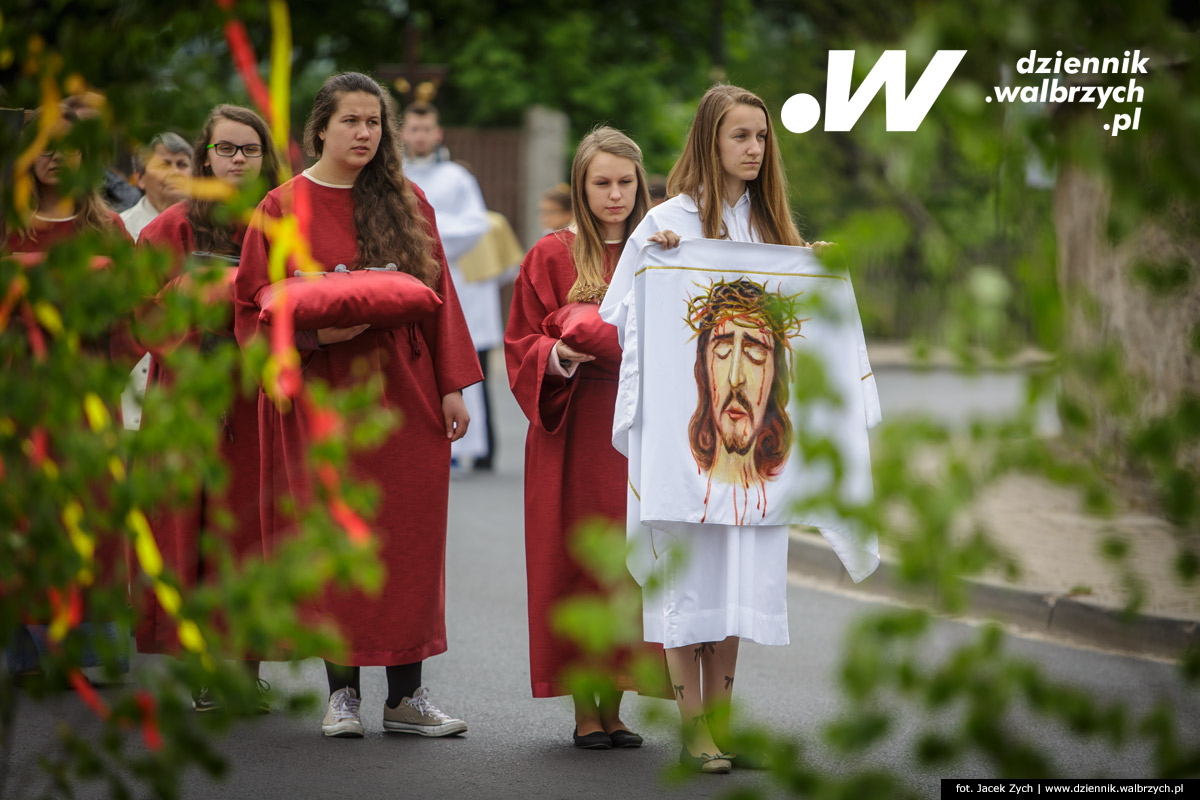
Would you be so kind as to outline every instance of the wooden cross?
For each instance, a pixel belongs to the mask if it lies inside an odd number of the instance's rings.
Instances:
[[[448,72],[448,67],[444,64],[420,64],[420,31],[411,19],[406,23],[405,32],[404,64],[380,64],[375,71],[378,76],[389,83],[404,99],[406,104],[415,100],[428,102],[432,100]]]

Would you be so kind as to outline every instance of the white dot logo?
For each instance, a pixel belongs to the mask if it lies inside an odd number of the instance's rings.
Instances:
[[[816,126],[820,118],[821,110],[819,102],[812,96],[808,94],[797,94],[790,97],[783,105],[780,113],[782,123],[786,129],[793,133],[806,133]]]

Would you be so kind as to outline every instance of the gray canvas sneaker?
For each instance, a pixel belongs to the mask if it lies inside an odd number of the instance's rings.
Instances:
[[[364,737],[364,731],[359,715],[360,699],[354,689],[348,687],[338,690],[332,694],[329,700],[327,711],[322,723],[323,734],[327,737],[352,738],[360,738]]]
[[[420,687],[411,698],[404,698],[396,709],[385,706],[383,717],[383,726],[386,731],[413,734],[432,737],[441,737],[467,732],[467,725],[463,720],[450,717],[432,704],[428,698],[428,688]]]

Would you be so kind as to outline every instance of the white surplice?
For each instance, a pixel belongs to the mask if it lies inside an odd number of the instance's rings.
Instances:
[[[471,250],[490,228],[485,202],[477,181],[464,167],[451,161],[431,157],[424,159],[404,159],[404,170],[407,177],[422,189],[434,210],[439,233],[452,278],[476,351],[487,351],[503,342],[499,284],[496,279],[474,282],[467,281],[457,266],[459,259]],[[458,460],[467,461],[487,455],[487,427],[491,422],[486,416],[483,394],[486,389],[482,382],[465,388],[463,395],[471,420],[466,435],[452,444],[452,453]]]

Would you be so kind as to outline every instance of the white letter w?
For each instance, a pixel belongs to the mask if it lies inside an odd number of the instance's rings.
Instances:
[[[855,50],[830,50],[825,111],[825,131],[850,131],[882,86],[886,86],[885,103],[887,131],[916,131],[966,53],[966,50],[939,50],[906,98],[906,53],[902,50],[886,50],[852,97],[850,93]]]

